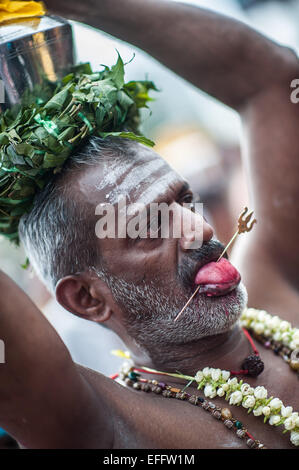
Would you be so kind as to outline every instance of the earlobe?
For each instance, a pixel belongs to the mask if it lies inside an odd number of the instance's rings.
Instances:
[[[59,281],[56,287],[56,299],[66,310],[82,318],[101,323],[106,321],[110,318],[112,311],[100,289],[96,288],[81,275],[72,275],[65,277]]]

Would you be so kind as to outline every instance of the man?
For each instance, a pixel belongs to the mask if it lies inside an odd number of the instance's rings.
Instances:
[[[223,247],[213,238],[213,230],[198,214],[192,213],[193,224],[199,220],[203,229],[203,247],[189,251],[194,239],[192,230],[183,230],[180,238],[97,239],[94,232],[96,222],[95,207],[102,202],[114,204],[120,191],[132,202],[165,202],[173,206],[172,225],[187,210],[182,204],[193,199],[184,181],[152,151],[141,145],[124,141],[93,139],[81,153],[71,157],[62,173],[37,197],[34,210],[21,223],[20,232],[33,264],[52,288],[61,304],[76,315],[106,325],[118,334],[131,352],[135,364],[170,372],[178,371],[192,376],[205,366],[235,371],[251,350],[248,342],[239,329],[238,318],[246,303],[246,292],[243,284],[236,283],[233,290],[218,297],[197,296],[177,322],[173,320],[192,292],[199,268],[219,257]],[[246,148],[245,152],[258,224],[253,234],[239,246],[239,261],[249,294],[250,304],[279,314],[294,323],[299,302],[297,268],[299,254],[297,243],[298,108],[290,102],[290,82],[299,75],[298,59],[293,52],[275,44],[238,22],[195,7],[166,1],[144,0],[141,9],[139,0],[94,0],[83,2],[47,2],[55,13],[79,19],[140,47],[196,85],[238,111],[244,123]],[[57,335],[33,304],[5,275],[1,273],[0,329],[6,350],[6,363],[0,367],[0,424],[25,447],[71,448],[237,448],[244,443],[210,415],[186,403],[126,388],[97,373],[75,365]],[[263,348],[261,353],[266,369],[259,377],[245,379],[253,386],[262,385],[296,410],[299,406],[296,375],[271,350]],[[268,447],[286,448],[291,445],[275,426],[264,426],[262,421],[240,406],[235,412],[251,433]],[[167,378],[169,384],[184,387],[179,379]],[[217,396],[213,401],[221,407],[226,403]]]

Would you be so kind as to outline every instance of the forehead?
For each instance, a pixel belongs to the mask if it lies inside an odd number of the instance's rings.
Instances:
[[[80,193],[92,203],[107,202],[105,203],[116,204],[121,197],[126,197],[130,203],[136,202],[146,204],[157,200],[171,188],[184,181],[166,162],[162,157],[152,150],[142,145],[138,145],[136,153],[132,155],[123,157],[118,156],[105,158],[99,165],[87,168],[79,177],[78,186]]]

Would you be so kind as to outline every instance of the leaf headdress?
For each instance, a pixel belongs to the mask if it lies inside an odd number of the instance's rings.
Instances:
[[[131,139],[153,147],[153,142],[138,133],[140,121],[140,108],[144,108],[151,99],[148,92],[157,88],[151,81],[132,81],[124,83],[124,65],[120,55],[116,64],[110,68],[106,66],[99,72],[93,72],[89,63],[78,65],[58,83],[48,83],[35,87],[34,92],[25,92],[21,105],[5,112],[0,118],[0,233],[17,244],[19,243],[18,228],[20,218],[32,208],[35,195],[44,187],[52,176],[61,170],[65,162],[89,136],[94,135],[104,138],[111,136]]]

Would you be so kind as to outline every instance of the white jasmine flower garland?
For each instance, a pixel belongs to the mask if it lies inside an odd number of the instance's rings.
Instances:
[[[258,386],[254,388],[240,380],[239,382],[236,377],[230,378],[230,372],[206,367],[202,371],[198,371],[194,379],[198,384],[198,389],[204,389],[204,396],[211,398],[216,396],[223,397],[228,401],[230,405],[242,406],[248,410],[248,413],[253,412],[253,416],[264,416],[264,423],[268,421],[271,426],[284,426],[284,432],[291,432],[290,439],[293,445],[299,446],[299,416],[298,412],[293,412],[292,406],[285,406],[279,398],[272,396],[268,397],[268,392],[266,388],[262,386]]]
[[[277,316],[273,316],[265,311],[251,308],[246,308],[243,312],[241,318],[241,325],[246,328],[250,329],[257,334],[265,336],[266,338],[273,339],[276,341],[281,341],[284,346],[286,346],[293,351],[299,347],[299,328],[293,328],[289,322],[282,320]]]
[[[204,394],[206,397],[213,398],[217,396],[222,397],[232,405],[241,406],[245,408],[256,417],[264,416],[264,423],[268,423],[273,426],[284,426],[283,433],[290,432],[290,440],[293,445],[299,446],[299,412],[294,412],[292,406],[285,406],[279,398],[272,396],[268,397],[268,392],[266,388],[262,386],[258,386],[254,388],[235,377],[230,378],[230,371],[206,367],[202,370],[198,371],[194,377],[177,374],[156,371],[146,367],[142,368],[152,373],[157,372],[167,375],[187,380],[190,384],[194,380],[198,385],[198,390],[204,389]],[[289,322],[282,320],[277,316],[273,316],[262,310],[246,308],[241,317],[241,323],[244,328],[248,328],[254,331],[255,333],[276,341],[280,341],[292,351],[299,348],[299,329],[293,328]]]

